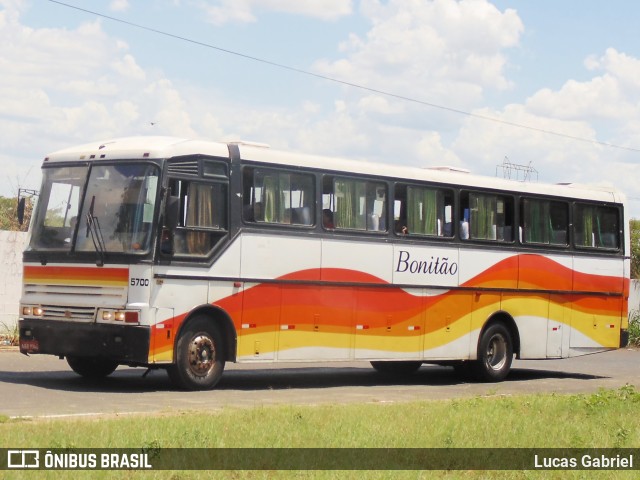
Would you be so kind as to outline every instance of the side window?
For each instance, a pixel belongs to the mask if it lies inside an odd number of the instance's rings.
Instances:
[[[607,207],[583,204],[575,204],[575,211],[574,225],[575,237],[575,243],[576,247],[592,248],[616,250],[620,248],[620,238],[619,236],[620,226],[618,209],[613,207]]]
[[[387,231],[386,217],[387,193],[387,188],[384,183],[350,178],[325,176],[323,180],[323,227],[327,229],[373,231]]]
[[[170,195],[180,198],[180,211],[178,223],[174,239],[174,254],[179,255],[188,255],[205,256],[209,254],[217,243],[227,233],[227,183],[205,183],[201,181],[172,179],[169,183]]]
[[[461,192],[460,235],[462,239],[485,240],[503,242],[513,242],[514,238],[513,226],[514,222],[514,202],[512,197],[490,193],[470,192]]]
[[[310,174],[304,174],[266,169],[259,169],[246,167],[243,172],[243,217],[246,222],[251,222],[286,225],[301,225],[310,226],[314,224],[314,213],[315,197],[314,176]]]
[[[395,188],[394,219],[394,229],[397,234],[420,235],[447,237],[453,237],[453,192],[445,189],[397,184]]]
[[[522,232],[522,243],[553,245],[564,246],[568,245],[568,204],[564,202],[560,202],[541,199],[534,199],[524,198],[522,204],[521,224]]]

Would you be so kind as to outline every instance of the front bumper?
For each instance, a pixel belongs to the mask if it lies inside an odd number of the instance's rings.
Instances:
[[[50,354],[60,356],[96,357],[114,360],[121,364],[132,365],[147,365],[148,361],[150,342],[150,328],[145,326],[132,326],[94,323],[85,323],[45,320],[38,319],[24,319],[19,321],[20,343],[20,351],[24,354]]]

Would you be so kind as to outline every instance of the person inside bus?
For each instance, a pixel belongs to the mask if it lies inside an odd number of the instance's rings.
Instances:
[[[335,227],[333,221],[333,212],[329,209],[323,209],[323,225],[325,229],[334,229]]]
[[[403,224],[404,223],[400,220],[396,220],[395,223],[395,232],[398,234],[403,235],[407,235],[409,232],[407,226]]]

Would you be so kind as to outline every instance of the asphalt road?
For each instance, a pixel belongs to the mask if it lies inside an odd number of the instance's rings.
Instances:
[[[230,406],[259,406],[279,404],[313,405],[331,403],[386,403],[479,396],[510,395],[528,393],[579,393],[594,392],[601,388],[616,388],[629,384],[640,388],[640,349],[627,349],[570,359],[538,361],[515,361],[512,371],[506,381],[494,384],[464,382],[454,374],[451,368],[425,365],[416,374],[401,378],[391,378],[375,372],[367,362],[304,364],[261,365],[251,364],[228,364],[223,378],[215,390],[203,392],[187,392],[174,390],[164,370],[153,370],[144,378],[145,369],[122,367],[102,382],[88,382],[72,372],[64,360],[45,355],[24,356],[14,349],[2,349],[0,353],[0,415],[12,417],[62,417],[149,413],[163,413],[197,410],[214,410]]]

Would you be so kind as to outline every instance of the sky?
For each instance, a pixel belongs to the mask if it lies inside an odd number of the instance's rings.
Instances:
[[[48,153],[73,145],[131,135],[166,135],[222,141],[246,140],[270,144],[272,148],[411,166],[451,165],[489,176],[503,176],[503,161],[536,169],[538,182],[569,182],[615,186],[627,194],[631,216],[640,218],[640,79],[639,3],[625,0],[235,0],[92,0],[0,0],[0,196],[16,196],[19,187],[39,189],[41,162]]]

